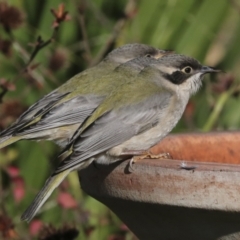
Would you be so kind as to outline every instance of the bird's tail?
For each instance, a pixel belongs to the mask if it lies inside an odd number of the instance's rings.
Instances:
[[[54,190],[55,188],[59,186],[59,185],[70,172],[71,170],[68,169],[55,175],[50,177],[46,182],[44,186],[37,195],[31,204],[25,211],[22,215],[21,218],[22,221],[25,221],[30,222],[32,219],[36,214],[41,207],[46,201]]]
[[[20,140],[22,138],[19,136],[14,136],[8,135],[10,136],[6,136],[0,137],[0,149],[1,149],[11,144]]]

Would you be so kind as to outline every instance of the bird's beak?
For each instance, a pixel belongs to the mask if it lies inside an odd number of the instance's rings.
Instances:
[[[203,66],[201,70],[201,71],[204,75],[206,73],[221,72],[222,70],[217,69],[213,67],[205,66]]]
[[[166,55],[172,54],[176,53],[172,50],[159,50],[157,54],[155,56],[156,59],[158,59]]]

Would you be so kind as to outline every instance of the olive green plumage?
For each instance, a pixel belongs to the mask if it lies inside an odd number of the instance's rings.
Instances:
[[[145,57],[133,59],[117,68],[115,72],[115,79],[119,78],[121,84],[116,84],[98,105],[79,128],[74,137],[61,156],[61,161],[58,167],[46,182],[44,186],[27,209],[22,216],[22,220],[30,221],[55,189],[71,171],[85,168],[94,161],[100,164],[109,164],[124,159],[128,151],[135,150],[147,150],[158,142],[172,130],[179,120],[183,113],[190,96],[196,92],[200,87],[202,78],[205,73],[217,71],[211,68],[203,66],[196,60],[182,55],[173,54],[164,56],[159,59],[149,59]],[[133,65],[142,70],[135,74],[130,74]],[[110,73],[106,78],[113,76]],[[142,63],[141,67],[138,63]]]

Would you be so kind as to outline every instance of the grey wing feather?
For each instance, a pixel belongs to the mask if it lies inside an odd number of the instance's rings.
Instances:
[[[69,94],[67,93],[58,93],[54,91],[44,97],[37,102],[35,104],[28,108],[28,110],[23,113],[17,120],[14,124],[7,129],[0,133],[1,138],[2,137],[12,134],[16,131],[18,131],[31,121],[36,117],[41,114],[42,114],[50,109],[50,108],[67,95]]]
[[[59,127],[61,126],[65,126],[84,122],[84,121],[95,109],[100,103],[104,97],[98,97],[90,95],[88,96],[80,96],[72,99],[53,108],[43,116],[41,120],[37,123],[22,131],[15,135],[22,135],[34,133],[45,130]]]
[[[54,174],[56,174],[70,168],[76,168],[81,162],[120,144],[134,136],[153,127],[157,123],[161,117],[161,113],[163,108],[167,107],[170,97],[170,93],[166,92],[158,96],[154,96],[143,104],[123,108],[116,111],[112,111],[106,114],[100,118],[91,125],[87,130],[83,132],[80,136],[75,142],[73,146],[73,153],[67,158],[62,162],[56,170]]]
[[[21,121],[32,120],[32,118],[42,114],[47,111],[54,105],[59,101],[69,94],[70,93],[59,93],[55,91],[45,96],[30,107],[29,107],[27,111],[26,111],[19,117],[18,122]]]

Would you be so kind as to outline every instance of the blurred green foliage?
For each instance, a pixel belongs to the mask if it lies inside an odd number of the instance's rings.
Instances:
[[[40,1],[24,0],[7,0],[8,4],[18,8],[24,13],[24,23],[17,29],[13,30],[10,35],[0,26],[0,41],[8,39],[12,44],[7,55],[0,52],[0,78],[14,83],[15,90],[7,92],[0,106],[0,127],[5,127],[13,121],[25,109],[44,95],[63,83],[72,76],[97,62],[104,56],[105,49],[109,50],[125,43],[136,42],[144,43],[163,49],[171,49],[179,53],[188,55],[196,58],[205,64],[217,67],[227,72],[216,76],[207,77],[200,92],[191,100],[183,117],[173,132],[201,131],[238,129],[240,125],[239,94],[240,54],[240,3],[236,0],[175,0],[161,1],[157,0],[145,1],[123,0],[119,1],[105,0],[86,0],[78,1],[44,0]],[[3,171],[1,177],[0,202],[2,207],[15,224],[15,228],[21,239],[35,239],[29,235],[29,225],[20,222],[20,215],[31,201],[44,182],[51,171],[54,159],[58,151],[57,147],[51,143],[22,141],[0,151],[0,167]],[[61,190],[57,189],[37,218],[45,223],[51,223],[57,227],[61,226],[65,223],[75,225],[80,231],[79,239],[99,240],[104,239],[134,239],[133,235],[123,229],[121,221],[105,207],[90,197],[80,192],[78,179],[73,172],[66,181],[67,191],[79,202],[76,210],[69,210],[62,207],[57,203],[56,197]],[[56,41],[40,51],[31,65],[40,64],[28,74],[19,74],[30,57],[33,47],[28,43],[34,43],[39,35],[46,41],[52,34],[52,24],[54,19],[49,9],[56,9],[61,2],[65,3],[65,7],[72,19],[61,24]],[[24,180],[25,195],[21,201],[17,202],[13,195],[14,184],[6,172],[9,165],[16,165],[20,170],[20,175]]]

